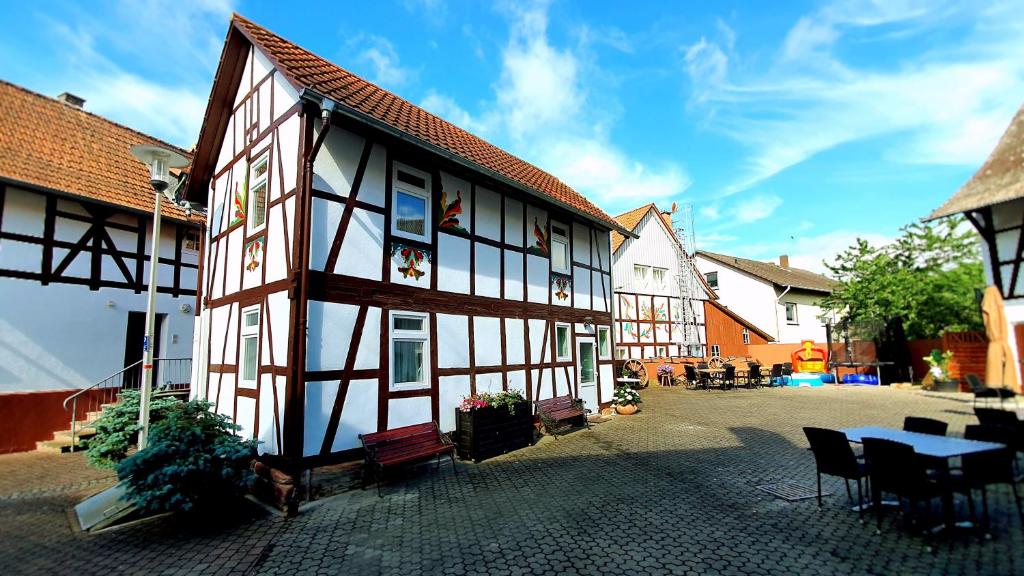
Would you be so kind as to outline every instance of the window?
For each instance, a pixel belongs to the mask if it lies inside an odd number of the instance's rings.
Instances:
[[[744,328],[742,332],[742,340],[743,344],[750,344],[750,334],[748,329]]]
[[[616,350],[616,359],[625,359],[626,357],[627,352],[626,348],[622,347],[617,347]]]
[[[553,221],[551,224],[551,263],[553,271],[567,274],[570,273],[569,262],[569,246],[568,233],[566,227]]]
[[[720,356],[720,346],[716,344],[712,345],[711,346],[711,356],[713,357]]]
[[[391,340],[391,390],[399,390],[416,389],[429,387],[429,348],[430,344],[427,313],[401,312],[391,312],[390,336]]]
[[[711,272],[706,272],[705,276],[708,286],[712,288],[717,290],[719,288],[718,279],[718,271],[713,271]]]
[[[569,325],[565,324],[555,324],[556,354],[556,361],[565,361],[571,359],[569,336]]]
[[[198,252],[200,245],[200,234],[198,230],[194,229],[186,229],[183,236],[183,250],[194,252]]]
[[[240,368],[242,384],[256,385],[258,366],[260,311],[259,306],[243,309],[242,316],[241,338],[242,342],[242,364]]]
[[[598,354],[600,359],[611,359],[610,329],[607,327],[597,327],[598,343]]]
[[[248,211],[248,231],[253,232],[258,231],[265,226],[267,215],[267,200],[269,155],[265,154],[251,165],[248,177],[249,202]]]
[[[667,269],[663,268],[656,268],[652,268],[652,276],[654,284],[655,289],[661,291],[666,290],[666,283]]]
[[[787,302],[786,301],[785,306],[786,321],[790,324],[798,324],[797,307],[797,303]]]
[[[649,278],[650,266],[634,265],[634,270],[635,280],[638,288],[647,288],[649,283]]]
[[[593,384],[595,381],[594,343],[589,341],[579,343],[580,359],[580,384]]]
[[[703,345],[691,345],[689,348],[689,356],[697,358],[703,357]]]
[[[430,204],[430,193],[429,178],[426,173],[400,165],[396,164],[394,169],[392,218],[393,222],[393,233],[398,236],[420,241],[429,242],[431,233],[429,216]]]
[[[667,348],[663,346],[660,346],[656,348],[656,357],[662,358],[667,357]]]

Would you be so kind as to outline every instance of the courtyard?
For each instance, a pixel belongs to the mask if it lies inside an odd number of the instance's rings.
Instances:
[[[349,491],[308,505],[299,516],[288,519],[269,513],[198,526],[165,517],[94,535],[74,534],[66,511],[84,496],[112,483],[111,473],[88,468],[82,456],[29,453],[0,456],[0,552],[6,573],[45,574],[506,574],[1008,574],[1024,572],[1024,534],[1006,487],[990,492],[994,540],[982,542],[966,534],[940,541],[930,553],[921,538],[903,532],[894,514],[888,513],[882,535],[876,535],[872,522],[862,526],[850,510],[841,480],[825,477],[824,488],[831,493],[820,512],[813,499],[789,503],[754,488],[759,485],[788,480],[814,487],[814,464],[800,427],[810,425],[836,428],[874,424],[899,428],[905,415],[927,416],[949,421],[951,434],[961,434],[965,425],[975,422],[968,395],[944,396],[877,387],[828,387],[821,389],[773,389],[726,392],[655,388],[644,391],[642,409],[636,416],[615,418],[558,438],[545,437],[536,446],[478,464],[459,463],[457,475],[447,463],[438,472],[425,467],[385,488],[383,499],[373,489]]]

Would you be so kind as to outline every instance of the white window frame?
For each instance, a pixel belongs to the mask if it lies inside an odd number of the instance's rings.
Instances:
[[[572,357],[572,325],[565,323],[555,323],[554,332],[555,354],[557,362],[570,361]],[[566,354],[562,355],[559,350],[558,335],[560,329],[565,328],[566,338]]]
[[[793,302],[784,302],[784,309],[785,319],[788,325],[799,325],[798,308],[797,303]],[[793,314],[793,318],[791,321],[789,318],[789,312],[790,306],[792,306]]]
[[[239,342],[240,348],[238,374],[239,384],[255,387],[259,376],[260,338],[261,313],[260,308],[260,304],[241,309],[241,322]],[[246,370],[246,359],[245,355],[246,343],[250,339],[255,340],[256,351],[255,360],[255,365],[253,368],[253,376],[251,379],[245,378]],[[256,317],[255,325],[251,326],[247,326],[246,319],[255,312]]]
[[[604,326],[597,326],[597,336],[596,341],[597,347],[598,359],[603,360],[611,359],[612,347],[610,327]],[[607,350],[602,350],[601,343],[601,334],[605,333],[605,341]]]
[[[720,345],[716,344],[712,344],[710,348],[710,355],[711,357],[720,356]]]
[[[558,222],[552,221],[549,224],[551,232],[550,237],[551,261],[552,271],[564,274],[570,274],[572,265],[571,258],[570,242],[568,237],[569,231],[568,227]],[[554,255],[558,244],[564,245],[565,267],[556,267]],[[560,228],[565,231],[565,234],[557,234],[556,227]]]
[[[655,348],[656,352],[656,357],[663,358],[667,358],[668,356],[667,351],[667,347],[663,346],[658,346]]]
[[[662,291],[667,290],[667,285],[668,269],[659,267],[651,267],[651,279],[655,290]],[[657,280],[657,272],[661,272],[661,278]]]
[[[638,288],[646,289],[650,287],[651,267],[649,266],[638,264],[634,264],[633,268],[634,278]]]
[[[431,178],[427,173],[396,162],[393,167],[392,180],[392,204],[391,217],[392,221],[391,232],[393,236],[430,243],[432,231],[432,211]],[[397,225],[398,221],[398,193],[402,193],[424,199],[424,231],[422,235],[400,230]],[[409,174],[423,179],[425,187],[419,188],[411,184],[399,180],[398,175],[399,171],[405,172]]]
[[[246,219],[246,226],[247,234],[252,234],[264,230],[269,219],[268,209],[270,200],[269,193],[269,178],[268,178],[270,171],[269,150],[256,158],[248,167],[248,184],[246,194],[246,202],[247,206]],[[261,185],[265,187],[265,194],[263,218],[263,222],[258,225],[254,224],[256,215],[255,204],[256,196],[254,191]],[[267,168],[263,175],[258,178],[254,178],[253,175],[258,165],[266,162]]]
[[[742,338],[743,344],[748,345],[750,344],[750,333],[748,329],[744,328],[742,332]]]
[[[615,351],[616,359],[626,359],[627,353],[627,347],[616,347]]]
[[[394,310],[389,313],[388,329],[389,333],[389,372],[388,379],[390,391],[416,390],[425,389],[431,387],[430,354],[429,314],[421,312],[402,311]],[[419,382],[411,382],[395,383],[394,378],[395,343],[404,341],[423,342],[423,380]],[[423,330],[396,330],[394,326],[396,318],[414,318],[423,320]]]
[[[705,280],[709,287],[715,290],[719,289],[719,284],[718,271],[710,271],[705,274]]]

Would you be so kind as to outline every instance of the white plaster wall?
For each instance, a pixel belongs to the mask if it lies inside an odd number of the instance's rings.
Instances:
[[[469,368],[469,358],[468,317],[459,315],[436,314],[438,339],[435,345],[438,351],[438,368]]]
[[[772,285],[712,260],[698,255],[695,259],[698,270],[703,274],[714,271],[718,272],[718,280],[719,288],[716,290],[720,303],[727,307],[765,332],[778,339],[779,332],[776,311],[776,291]]]
[[[476,211],[475,216],[475,232],[480,235],[493,240],[500,240],[502,223],[500,195],[486,188],[476,187],[475,192]]]
[[[437,285],[439,290],[468,294],[470,290],[469,258],[470,240],[443,233],[438,235],[438,253],[435,257],[435,266],[438,277]]]
[[[308,456],[319,454],[323,443],[326,430],[339,388],[339,383],[336,379],[332,381],[307,381],[305,387],[303,455]]]
[[[524,299],[523,259],[521,254],[513,251],[503,251],[503,256],[505,260],[504,268],[505,278],[505,298],[511,300],[516,300],[520,301]]]
[[[307,355],[306,369],[311,371],[332,370],[339,370],[343,368],[350,344],[354,326],[359,306],[310,300],[308,306]]]
[[[476,366],[496,366],[501,365],[500,322],[498,318],[488,317],[474,317],[473,321],[474,325],[475,360]]]
[[[338,451],[356,448],[361,445],[358,438],[359,434],[369,433],[377,431],[378,381],[373,378],[363,380],[354,380],[350,383],[339,425],[332,447],[332,451]]]
[[[778,341],[785,343],[798,343],[805,339],[809,339],[818,342],[826,341],[827,328],[821,323],[820,316],[830,314],[820,306],[822,295],[794,290],[791,290],[783,296],[777,305],[777,312],[779,320],[779,332]],[[785,310],[785,302],[792,302],[797,304],[797,324],[791,324],[786,321]]]
[[[422,397],[417,397],[397,399],[390,399],[388,407],[388,427],[389,429],[422,423],[424,419],[428,419],[432,409],[430,405],[431,399],[428,395]]]
[[[505,218],[504,222],[505,230],[505,242],[515,246],[523,246],[523,204],[517,200],[506,197],[505,204]]]
[[[536,256],[531,254],[527,256],[527,301],[537,303],[548,303],[551,289],[550,285],[549,270],[549,259]]]
[[[0,277],[0,392],[76,389],[91,385],[123,368],[128,311],[146,311],[146,293],[136,294],[132,291],[106,288],[94,292],[83,286],[56,284],[44,286],[32,281]],[[164,358],[191,357],[194,314],[180,311],[182,304],[194,305],[194,296],[174,298],[166,294],[158,294],[156,305],[157,312],[167,315],[162,328],[161,347],[157,355]]]
[[[454,410],[461,402],[463,398],[470,395],[471,390],[469,376],[465,375],[447,376],[439,378],[439,425],[443,431],[452,431],[456,427]]]
[[[506,345],[506,360],[509,365],[525,364],[525,343],[524,336],[525,324],[524,320],[520,319],[507,318],[505,321]]]
[[[501,267],[502,249],[480,243],[474,243],[475,251],[475,270],[476,274],[475,283],[476,295],[497,298],[501,296]]]

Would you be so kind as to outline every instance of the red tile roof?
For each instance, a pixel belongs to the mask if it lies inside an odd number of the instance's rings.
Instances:
[[[135,144],[152,144],[172,149],[187,157],[189,153],[167,143],[76,107],[4,81],[0,81],[0,179],[153,214],[155,195],[150,186],[148,168],[131,155],[130,147]],[[187,220],[182,209],[164,203],[162,211],[166,218],[201,223],[203,218],[197,215]]]
[[[373,84],[305,49],[236,14],[231,25],[241,31],[250,41],[261,49],[298,90],[308,88],[348,108],[439,148],[521,185],[546,197],[616,229],[620,227],[615,220],[583,196],[552,175],[521,159]]]

